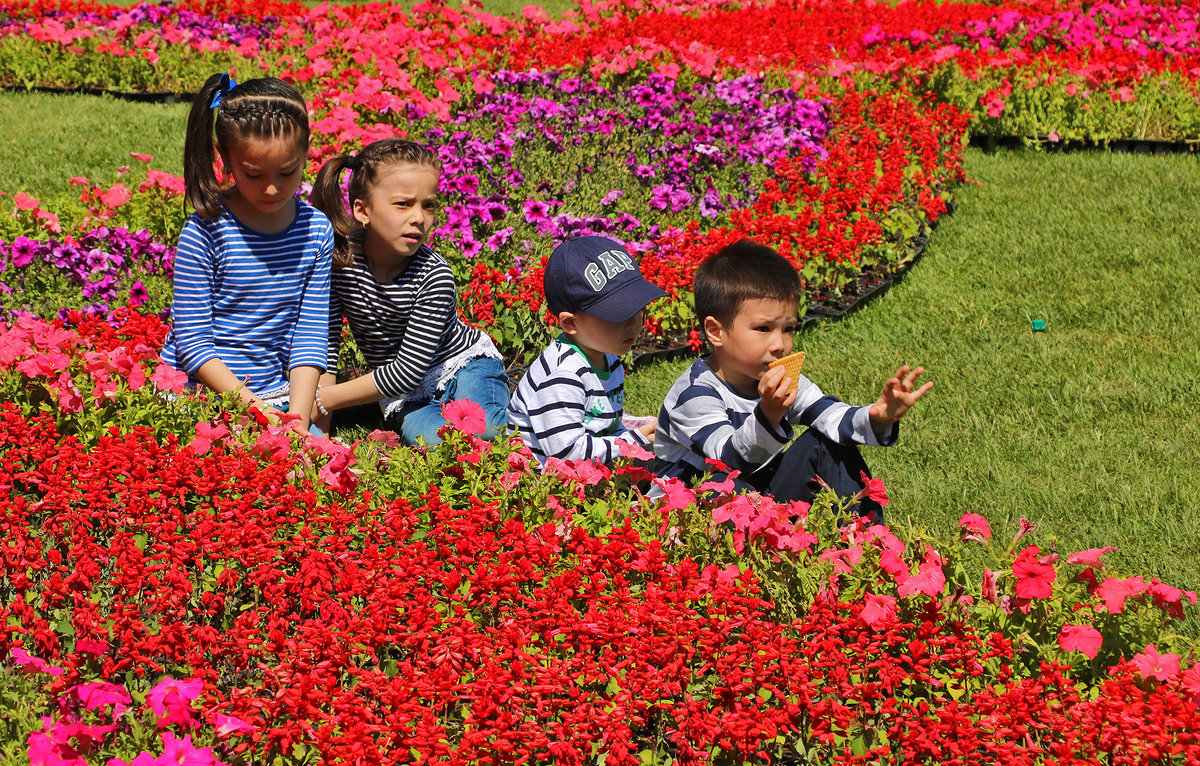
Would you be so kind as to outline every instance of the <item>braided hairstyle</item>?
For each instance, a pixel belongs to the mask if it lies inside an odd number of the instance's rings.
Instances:
[[[311,196],[312,204],[327,215],[333,225],[335,234],[333,268],[342,269],[354,262],[349,247],[348,236],[362,226],[351,214],[347,202],[367,199],[386,170],[404,167],[428,168],[441,175],[441,162],[432,150],[414,142],[402,139],[384,139],[369,144],[355,155],[345,154],[332,157],[322,166],[315,180]],[[343,195],[340,184],[342,173],[347,169],[351,170],[347,193]]]
[[[219,217],[221,209],[220,196],[224,189],[214,169],[217,151],[227,158],[229,148],[247,140],[293,140],[307,148],[310,135],[307,108],[302,94],[292,85],[273,77],[253,79],[239,84],[232,84],[227,74],[214,74],[208,78],[194,100],[188,118],[184,155],[184,180],[187,199],[202,216],[209,219]]]

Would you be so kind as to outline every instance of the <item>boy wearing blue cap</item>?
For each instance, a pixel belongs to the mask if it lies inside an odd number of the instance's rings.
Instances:
[[[653,443],[655,421],[630,431],[622,425],[625,369],[620,356],[630,351],[642,328],[644,307],[667,294],[644,278],[637,264],[622,245],[602,236],[581,236],[563,242],[553,252],[544,271],[544,287],[548,309],[558,317],[562,332],[531,365],[511,398],[508,418],[541,464],[551,457],[562,459],[595,459],[610,465],[619,454],[619,441],[645,446]]]

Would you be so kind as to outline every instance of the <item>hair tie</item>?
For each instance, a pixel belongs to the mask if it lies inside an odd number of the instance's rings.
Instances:
[[[349,170],[355,171],[363,166],[363,161],[360,154],[356,154],[347,159],[346,166]]]
[[[210,102],[210,109],[216,109],[223,101],[225,96],[234,88],[238,86],[237,81],[233,80],[228,73],[222,74],[220,86]]]

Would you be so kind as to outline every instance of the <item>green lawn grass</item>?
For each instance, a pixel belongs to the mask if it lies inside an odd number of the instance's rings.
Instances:
[[[843,321],[801,334],[796,345],[807,352],[805,371],[820,387],[853,403],[873,402],[884,379],[902,362],[924,365],[936,387],[905,420],[897,447],[867,450],[868,463],[888,485],[893,500],[887,511],[931,529],[952,530],[964,511],[985,514],[1000,537],[1009,540],[1022,516],[1039,525],[1043,543],[1057,537],[1060,552],[1115,544],[1119,550],[1109,561],[1132,573],[1157,576],[1176,586],[1200,589],[1200,266],[1200,158],[1103,154],[986,153],[969,151],[967,169],[978,185],[961,189],[958,210],[936,230],[926,254],[905,279],[877,301]],[[628,383],[627,407],[633,412],[651,412],[688,361],[644,367]],[[1032,332],[1031,319],[1045,319],[1046,331]]]
[[[82,176],[106,185],[117,180],[119,168],[133,163],[130,152],[151,154],[153,168],[182,175],[182,156],[188,104],[163,104],[126,101],[106,96],[90,96],[33,92],[0,92],[0,191],[11,193],[23,191],[41,199],[52,199],[57,195],[78,193],[67,182],[70,177]]]

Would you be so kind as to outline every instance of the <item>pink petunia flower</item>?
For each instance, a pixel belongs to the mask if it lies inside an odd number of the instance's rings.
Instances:
[[[976,542],[985,543],[991,538],[992,534],[989,523],[986,518],[981,515],[973,513],[965,513],[962,517],[959,522],[960,527],[963,533],[963,540],[978,541]]]
[[[246,735],[253,734],[255,730],[254,726],[236,717],[219,713],[213,713],[213,726],[218,737],[225,738],[234,735]]]
[[[1144,678],[1148,679],[1153,678],[1159,681],[1164,682],[1179,674],[1180,670],[1180,655],[1170,653],[1166,654],[1160,654],[1154,644],[1149,644],[1142,653],[1135,655],[1131,662]]]
[[[396,448],[401,446],[399,435],[392,431],[375,429],[367,437],[368,440],[373,441],[389,448]]]
[[[696,502],[696,496],[694,492],[678,479],[673,477],[665,479],[655,479],[654,483],[664,491],[664,495],[660,501],[659,509],[663,512],[668,512],[672,510],[678,510],[688,507]]]
[[[1107,546],[1102,548],[1089,549],[1081,551],[1068,555],[1067,559],[1067,563],[1093,567],[1098,568],[1102,566],[1100,558],[1103,554],[1116,551],[1117,547]]]
[[[484,410],[478,403],[464,399],[449,402],[443,405],[442,413],[448,424],[454,429],[467,434],[480,435],[487,429],[486,414]]]
[[[150,378],[158,390],[178,394],[182,393],[188,378],[187,374],[164,363],[160,363],[152,374]]]
[[[123,686],[101,681],[97,681],[79,685],[71,689],[66,696],[68,702],[74,703],[86,710],[98,710],[111,706],[113,718],[119,717],[132,701],[130,694]]]
[[[163,746],[163,753],[157,760],[159,766],[211,766],[222,766],[211,747],[198,748],[193,745],[190,734],[179,738],[174,733],[167,731],[160,734]]]
[[[62,667],[51,665],[44,660],[30,654],[25,650],[19,647],[15,647],[10,650],[10,655],[15,665],[22,668],[27,673],[45,673],[53,677],[60,676],[66,672]]]
[[[1125,608],[1125,603],[1128,598],[1140,595],[1148,590],[1149,586],[1142,577],[1132,577],[1124,579],[1110,577],[1101,582],[1095,593],[1105,602],[1106,609],[1111,615],[1123,612]]]
[[[860,614],[863,621],[873,630],[878,630],[895,619],[897,599],[891,596],[868,594],[864,597],[866,603]]]
[[[229,435],[229,429],[223,424],[214,425],[204,422],[198,422],[195,427],[196,437],[189,443],[189,447],[198,455],[203,455],[207,453],[215,442]]]
[[[945,576],[941,566],[932,562],[922,565],[917,574],[910,577],[902,584],[898,586],[897,593],[901,596],[908,596],[920,594],[928,596],[938,596],[943,592],[945,585]]]
[[[13,195],[14,206],[19,210],[32,210],[38,208],[40,204],[40,200],[33,198],[25,192],[19,192]]]
[[[1102,635],[1094,627],[1085,625],[1064,625],[1059,634],[1058,641],[1061,650],[1065,652],[1079,651],[1090,659],[1095,659],[1102,644]]]
[[[886,506],[889,500],[884,483],[882,479],[869,477],[865,472],[860,471],[860,476],[864,486],[861,495],[877,503],[881,506]]]
[[[1040,550],[1037,546],[1028,546],[1017,555],[1012,564],[1012,573],[1016,579],[1015,594],[1020,599],[1047,598],[1051,596],[1053,584],[1056,578],[1056,570],[1052,565],[1043,561],[1039,558]]]
[[[194,729],[198,719],[190,704],[203,692],[203,681],[197,677],[183,681],[166,677],[147,693],[146,700],[152,711],[160,717],[158,723],[160,727],[177,724]]]

